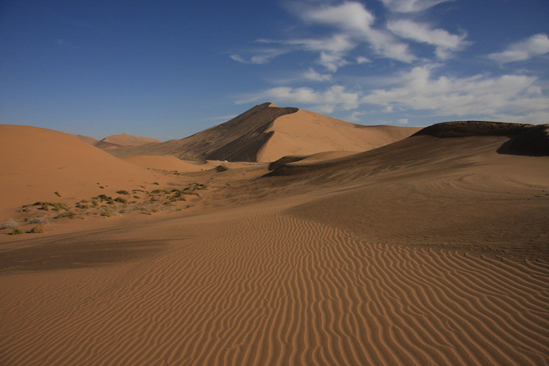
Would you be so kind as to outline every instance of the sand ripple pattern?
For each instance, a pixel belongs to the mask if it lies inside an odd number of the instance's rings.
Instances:
[[[179,225],[182,236],[193,230],[202,233],[192,240],[173,241],[173,251],[141,262],[106,268],[55,271],[41,276],[21,274],[1,277],[0,364],[6,365],[370,365],[548,365],[549,358],[549,268],[542,263],[521,264],[476,257],[461,253],[362,242],[346,232],[306,220],[273,213],[252,215],[243,220],[221,221],[213,227]]]

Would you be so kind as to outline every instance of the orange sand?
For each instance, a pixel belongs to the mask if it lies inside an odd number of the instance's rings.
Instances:
[[[161,188],[194,181],[208,185],[193,207],[182,211],[165,211],[151,216],[135,214],[110,218],[69,219],[46,226],[46,233],[11,236],[0,230],[0,365],[480,365],[545,365],[549,363],[549,232],[549,156],[506,155],[495,152],[508,138],[491,136],[444,139],[427,136],[412,137],[378,149],[346,156],[326,154],[281,166],[266,178],[267,164],[226,164],[229,170],[190,172],[181,176],[156,173],[130,165],[72,137],[62,138],[50,130],[0,126],[0,138],[21,128],[30,146],[41,146],[44,157],[0,145],[3,157],[8,151],[13,158],[2,166],[1,187],[16,196],[27,190],[10,187],[16,176],[47,194],[64,169],[71,172],[55,184],[74,179],[60,188],[91,189],[96,180],[147,182],[158,177]],[[17,199],[4,194],[1,201],[8,211]]]

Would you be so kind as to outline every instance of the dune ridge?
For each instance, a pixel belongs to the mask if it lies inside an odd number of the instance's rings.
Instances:
[[[17,207],[26,204],[32,204],[37,201],[46,201],[63,202],[68,199],[88,199],[99,194],[114,194],[115,190],[136,188],[141,184],[166,181],[166,177],[125,162],[73,136],[52,130],[28,126],[0,125],[0,156],[7,157],[0,161],[0,203],[0,220],[4,221],[10,218]]]
[[[173,140],[160,144],[149,145],[141,147],[129,147],[108,151],[116,156],[123,157],[135,155],[172,155],[185,160],[219,160],[257,162],[268,162],[276,160],[285,155],[310,154],[333,150],[360,151],[368,150],[408,137],[421,128],[382,126],[361,126],[312,112],[289,107],[281,108],[269,103],[256,106],[227,122],[200,132],[192,136],[179,140]]]
[[[149,144],[160,143],[159,140],[147,137],[141,137],[129,135],[125,133],[120,134],[108,136],[99,141],[95,142],[93,145],[103,150],[107,150],[116,149],[128,146],[139,146]]]

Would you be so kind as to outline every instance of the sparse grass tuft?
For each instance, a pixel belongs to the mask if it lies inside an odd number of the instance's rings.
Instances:
[[[41,216],[35,218],[30,220],[29,223],[32,224],[37,224],[42,225],[49,224],[49,221],[45,218]]]
[[[124,190],[119,190],[115,193],[125,195],[130,195],[130,193],[128,191]]]
[[[18,228],[14,228],[11,232],[10,235],[19,235],[24,234],[24,231]]]
[[[123,198],[119,197],[118,197],[114,199],[115,202],[124,203],[122,204],[127,204],[127,200]]]
[[[54,219],[64,218],[67,217],[72,219],[76,217],[76,213],[75,213],[72,211],[66,211],[54,217]]]
[[[8,228],[13,229],[18,227],[19,226],[18,222],[12,219],[9,220],[0,224],[0,229],[4,229]]]
[[[100,214],[100,216],[107,217],[111,217],[114,215],[109,211],[102,211]]]
[[[35,226],[27,232],[32,233],[44,233],[44,229],[42,225],[37,225]]]
[[[61,197],[61,196],[58,191],[56,191],[53,193],[59,197]]]

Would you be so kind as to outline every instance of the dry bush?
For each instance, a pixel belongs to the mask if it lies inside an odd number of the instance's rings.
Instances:
[[[13,229],[18,227],[19,226],[18,222],[12,219],[9,220],[0,224],[0,229],[4,229],[8,228]]]
[[[41,224],[34,226],[30,231],[29,229],[29,233],[44,233],[44,229],[42,225],[39,225]]]

